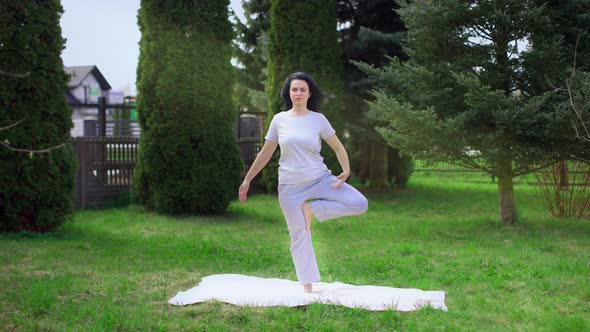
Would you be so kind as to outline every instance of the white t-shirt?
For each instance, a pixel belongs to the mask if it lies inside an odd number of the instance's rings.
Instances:
[[[327,167],[323,162],[323,158],[320,154],[321,148],[321,139],[325,139],[335,134],[334,130],[327,119],[323,114],[311,111],[302,116],[293,115],[284,111],[274,115],[265,139],[279,144],[281,152],[279,163],[279,184],[290,184],[306,182],[323,177],[328,171]]]

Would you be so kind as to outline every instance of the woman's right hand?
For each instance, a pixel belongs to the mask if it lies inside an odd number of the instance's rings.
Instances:
[[[244,180],[240,186],[239,189],[239,201],[242,202],[246,201],[247,199],[247,194],[249,189],[250,183],[249,181],[245,180]]]

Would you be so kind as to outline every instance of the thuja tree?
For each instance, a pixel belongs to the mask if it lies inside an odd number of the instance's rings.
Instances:
[[[572,135],[568,119],[555,106],[551,92],[533,92],[529,87],[530,67],[526,65],[527,59],[545,58],[544,66],[552,66],[550,54],[559,50],[560,43],[542,43],[526,45],[531,32],[551,20],[546,8],[536,1],[496,0],[482,2],[447,0],[405,2],[400,12],[408,31],[407,50],[412,58],[404,64],[393,62],[382,70],[362,66],[381,87],[375,94],[376,98],[371,107],[376,116],[386,123],[379,131],[389,143],[407,153],[433,161],[444,161],[487,172],[497,176],[500,217],[504,223],[515,223],[517,214],[513,186],[513,177],[534,171],[555,159],[562,158],[572,146],[570,140],[563,140],[564,135]]]
[[[72,124],[71,110],[67,105],[64,96],[67,86],[68,77],[64,71],[61,55],[64,44],[59,23],[63,10],[59,0],[39,1],[26,0],[14,2],[3,1],[0,8],[0,142],[0,231],[49,231],[60,225],[71,215],[73,207],[72,201],[75,161],[69,141]]]
[[[231,53],[232,28],[228,18],[228,0],[194,1],[178,1],[142,0],[138,18],[141,33],[139,66],[137,74],[139,122],[142,130],[136,175],[134,179],[134,191],[139,201],[149,208],[162,213],[217,213],[225,211],[230,201],[236,196],[241,166],[238,150],[232,130],[237,115],[232,100],[232,90],[234,78],[230,61]]]
[[[336,1],[317,0],[303,1],[272,0],[270,12],[270,24],[267,75],[268,73],[267,88],[269,102],[267,127],[275,113],[286,110],[280,98],[280,90],[285,79],[289,75],[298,71],[305,71],[314,77],[328,97],[327,102],[322,105],[321,112],[326,115],[334,127],[338,131],[342,128],[339,116],[341,105],[340,97],[343,89],[342,74],[342,57],[337,38],[336,21]],[[276,191],[277,181],[277,160],[276,155],[264,170],[263,177],[268,191],[272,192]],[[322,154],[326,157],[328,166],[333,170],[340,167],[333,153],[324,146]]]

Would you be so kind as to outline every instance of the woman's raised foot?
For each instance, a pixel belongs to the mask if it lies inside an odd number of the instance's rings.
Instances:
[[[305,218],[306,224],[306,228],[309,233],[311,230],[311,226],[313,217],[313,213],[310,206],[309,202],[304,202],[302,205],[302,210]]]

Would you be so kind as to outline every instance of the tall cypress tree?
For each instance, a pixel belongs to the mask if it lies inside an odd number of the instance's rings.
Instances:
[[[269,100],[268,119],[267,126],[275,114],[285,109],[280,98],[280,90],[285,78],[292,73],[299,71],[305,71],[314,77],[328,97],[328,101],[323,105],[321,110],[328,118],[338,132],[341,128],[340,111],[342,107],[341,97],[343,88],[342,73],[342,57],[340,48],[338,44],[336,25],[336,1],[317,0],[301,1],[273,0],[271,4],[270,19],[267,90]],[[278,179],[276,158],[274,158],[264,170],[263,175],[268,191],[275,192]],[[323,149],[327,164],[331,168],[339,167],[333,153],[327,149]]]
[[[134,181],[134,190],[139,201],[149,208],[162,213],[217,213],[225,211],[230,201],[236,196],[241,166],[239,154],[232,129],[237,115],[231,96],[234,78],[230,61],[231,53],[232,28],[228,18],[228,0],[196,1],[142,0],[138,16],[139,26],[142,33],[138,71],[138,101],[139,121],[142,128],[139,158]]]
[[[25,0],[16,2],[3,1],[0,7],[0,128],[12,127],[0,131],[0,140],[3,144],[0,148],[0,231],[48,231],[62,224],[72,212],[72,204],[75,161],[69,141],[72,124],[71,109],[67,106],[65,96],[68,78],[64,70],[60,54],[64,46],[59,20],[63,10],[59,0],[40,1]],[[20,152],[13,149],[40,150],[56,147],[47,153]]]

